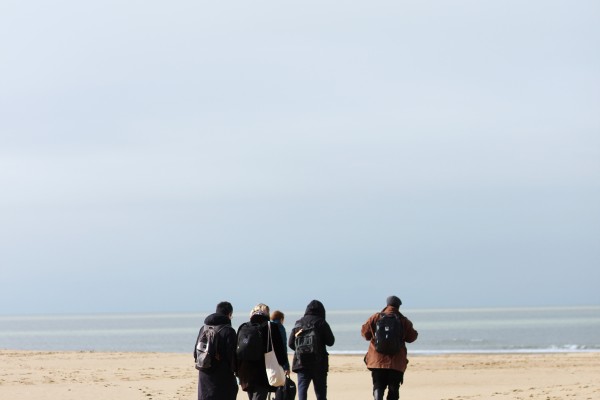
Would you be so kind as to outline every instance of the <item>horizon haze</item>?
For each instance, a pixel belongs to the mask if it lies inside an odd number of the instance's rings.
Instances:
[[[280,310],[303,310],[311,299],[320,299],[327,309],[380,309],[389,295],[399,295],[406,309],[600,305],[600,57],[600,3],[593,1],[465,1],[351,2],[314,1],[270,3],[180,1],[175,3],[98,1],[22,2],[8,0],[0,4],[0,144],[0,315],[119,312],[193,312],[213,309],[218,301],[229,300],[240,313],[261,302]]]

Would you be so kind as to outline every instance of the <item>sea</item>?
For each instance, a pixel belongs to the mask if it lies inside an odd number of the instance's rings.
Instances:
[[[407,345],[409,354],[422,355],[461,353],[549,353],[572,352],[600,352],[600,306],[580,307],[526,308],[420,309],[402,309],[403,314],[409,318],[419,333],[418,340]],[[211,312],[201,313],[138,313],[71,315],[22,315],[0,316],[0,349],[9,350],[119,352],[149,352],[192,353],[198,331],[206,315]],[[361,325],[377,310],[327,310],[327,319],[336,338],[334,346],[327,349],[332,354],[365,354],[369,343],[360,336]],[[286,312],[285,326],[288,332],[304,312]],[[248,319],[245,313],[233,317],[232,325],[236,328]]]

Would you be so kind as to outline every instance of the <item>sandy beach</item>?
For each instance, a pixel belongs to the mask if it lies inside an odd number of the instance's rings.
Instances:
[[[51,352],[15,351],[0,351],[0,398],[14,400],[52,399],[71,400],[133,400],[138,399],[157,400],[196,399],[197,376],[191,355],[154,353]],[[561,399],[600,400],[600,353],[560,353],[556,354],[487,354],[412,356],[401,391],[401,399],[430,400],[487,399]],[[372,399],[370,375],[363,365],[362,356],[331,355],[328,398],[336,400]],[[246,393],[240,391],[237,399],[247,399]],[[315,398],[311,391],[309,399]]]

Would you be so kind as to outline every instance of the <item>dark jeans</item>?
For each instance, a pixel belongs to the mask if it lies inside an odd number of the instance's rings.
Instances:
[[[297,372],[298,382],[297,386],[298,392],[298,400],[306,400],[309,386],[312,380],[315,394],[317,400],[326,400],[327,396],[327,371],[317,371],[310,369],[304,369]]]
[[[390,369],[372,369],[371,372],[373,384],[373,388],[374,400],[383,400],[386,387],[388,391],[387,400],[399,400],[399,392],[400,386],[403,382],[403,377],[404,373],[402,372]]]

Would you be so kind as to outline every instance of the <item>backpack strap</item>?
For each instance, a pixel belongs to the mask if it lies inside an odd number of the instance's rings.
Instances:
[[[219,333],[224,329],[228,327],[233,328],[230,324],[222,324],[220,325],[216,325],[214,326],[215,332],[215,345],[217,349],[217,352],[215,353],[215,357],[217,361],[220,361],[222,356],[224,356],[220,353],[219,342],[220,342]],[[235,329],[234,332],[235,334]]]
[[[268,332],[267,347],[266,352],[269,352],[269,348],[270,346],[273,351],[274,349],[272,339],[272,334],[271,329],[272,325],[270,321],[268,323]]]

